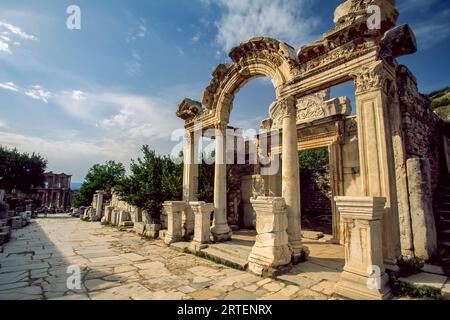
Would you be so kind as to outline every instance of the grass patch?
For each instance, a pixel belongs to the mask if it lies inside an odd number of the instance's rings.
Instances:
[[[186,248],[182,251],[187,254],[191,254],[197,256],[197,257],[205,259],[217,264],[223,265],[230,268],[242,271],[246,271],[246,269],[239,265],[235,263],[230,262],[210,255],[202,251],[198,251],[194,252]]]
[[[440,290],[433,288],[424,286],[418,287],[409,284],[398,280],[399,279],[395,279],[391,282],[392,286],[393,294],[400,297],[419,298],[425,298],[437,300],[442,300],[443,297]]]
[[[425,261],[424,259],[418,257],[414,257],[410,258],[401,257],[398,261],[397,264],[400,269],[398,273],[399,278],[400,277],[408,277],[408,276],[420,273],[422,268],[424,267]]]

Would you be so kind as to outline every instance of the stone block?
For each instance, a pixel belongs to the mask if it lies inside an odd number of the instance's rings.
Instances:
[[[147,224],[145,228],[145,235],[148,237],[153,239],[157,239],[159,237],[159,233],[161,229],[161,225],[159,224]]]
[[[272,197],[260,197],[252,202],[256,212],[257,222],[257,235],[255,244],[252,249],[249,259],[248,269],[257,275],[273,275],[282,273],[290,269],[290,265],[292,253],[288,245],[287,224],[287,213],[285,203],[283,198]]]
[[[11,228],[14,230],[21,229],[22,227],[22,219],[20,218],[14,218],[16,219],[12,219],[11,224]]]
[[[167,227],[168,227],[166,235],[164,241],[167,245],[175,242],[181,241],[183,237],[182,234],[182,215],[187,205],[187,203],[183,201],[168,201],[163,204],[165,211],[167,214]]]
[[[211,233],[210,229],[211,221],[211,214],[214,210],[214,204],[208,204],[204,202],[191,202],[189,204],[193,211],[195,219],[194,237],[193,241],[199,248],[203,244],[210,243]]]
[[[335,201],[341,216],[344,226],[345,260],[345,264],[344,271],[341,275],[340,279],[336,286],[336,293],[342,296],[352,299],[376,300],[389,299],[391,296],[391,290],[389,286],[389,279],[386,273],[383,261],[382,246],[381,221],[383,214],[386,198],[360,197],[335,197]]]
[[[144,235],[145,228],[145,224],[142,222],[135,222],[134,225],[134,231],[139,235]]]
[[[407,160],[407,168],[408,180],[409,196],[411,212],[411,218],[415,255],[423,258],[427,260],[437,252],[437,235],[432,203],[431,183],[430,172],[430,164],[428,159],[413,158]]]

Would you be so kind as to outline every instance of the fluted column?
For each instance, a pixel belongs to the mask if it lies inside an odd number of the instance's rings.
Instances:
[[[194,132],[186,131],[185,135],[184,156],[184,162],[183,185],[183,201],[197,201],[198,193],[198,164],[196,160],[197,145]]]
[[[289,245],[291,249],[294,263],[300,262],[304,257],[305,250],[302,245],[301,236],[300,190],[300,179],[299,170],[298,147],[298,140],[296,124],[296,114],[295,99],[292,97],[279,101],[283,119],[282,150],[282,195],[286,204],[288,220],[288,231]]]
[[[226,241],[231,239],[231,230],[228,225],[227,220],[227,209],[226,211],[227,196],[226,192],[227,186],[226,163],[226,123],[221,123],[215,126],[216,133],[215,142],[215,169],[214,192],[214,217],[213,224],[211,231],[214,241]]]

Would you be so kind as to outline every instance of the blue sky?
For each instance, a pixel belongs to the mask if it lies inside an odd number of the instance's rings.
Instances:
[[[334,8],[343,1],[331,0],[153,0],[96,0],[44,0],[40,1],[0,0],[0,144],[17,147],[23,151],[37,151],[49,159],[49,170],[74,174],[73,181],[81,181],[91,165],[110,159],[120,160],[127,165],[130,159],[138,156],[140,146],[145,143],[161,153],[168,153],[177,142],[171,142],[172,131],[182,128],[183,124],[175,115],[177,104],[185,97],[198,99],[210,80],[210,74],[217,64],[228,61],[227,53],[231,47],[254,36],[269,36],[284,40],[296,48],[319,37],[333,26],[332,19]],[[420,51],[414,55],[401,58],[400,62],[408,65],[417,77],[421,91],[426,93],[450,84],[450,41],[450,1],[397,0],[401,15],[398,23],[409,23],[417,35]],[[274,91],[270,81],[258,78],[243,88],[236,98],[231,124],[253,129],[266,116],[268,107],[274,99]],[[82,30],[67,30],[66,25],[66,8],[74,3],[81,8]],[[350,94],[351,84],[332,90],[334,96]]]

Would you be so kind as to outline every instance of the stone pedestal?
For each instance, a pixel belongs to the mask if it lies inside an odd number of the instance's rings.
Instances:
[[[391,295],[391,291],[389,287],[389,279],[386,273],[383,261],[381,223],[386,199],[374,197],[335,197],[336,204],[343,220],[344,228],[345,258],[345,265],[344,270],[338,283],[335,288],[335,292],[340,295],[348,298],[360,300],[377,300],[388,299]]]
[[[168,245],[172,243],[181,241],[183,237],[182,234],[182,219],[183,211],[186,209],[187,203],[183,201],[168,201],[163,204],[165,210],[167,214],[167,232],[164,241]]]
[[[206,244],[210,242],[211,234],[210,230],[211,218],[211,214],[214,210],[214,204],[208,204],[204,202],[190,202],[189,204],[192,209],[195,216],[194,238],[191,247],[195,252],[201,249],[206,247]]]
[[[256,229],[257,233],[256,240],[249,258],[249,270],[256,274],[264,276],[267,275],[275,275],[286,271],[290,268],[291,256],[292,253],[288,244],[288,235],[286,231],[288,226],[286,206],[283,198],[275,197],[258,197],[258,199],[251,201],[256,212]]]

